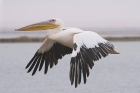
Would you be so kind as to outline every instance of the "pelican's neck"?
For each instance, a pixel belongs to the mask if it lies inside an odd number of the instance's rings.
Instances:
[[[49,36],[59,32],[63,30],[64,26],[64,24],[61,24],[61,25],[54,29],[49,29],[47,32],[47,36]]]

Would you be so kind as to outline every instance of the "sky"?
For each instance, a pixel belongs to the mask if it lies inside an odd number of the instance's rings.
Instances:
[[[47,20],[51,18],[58,18],[62,19],[67,27],[89,28],[140,28],[140,0],[0,0],[0,29],[13,29],[25,26],[30,24]]]

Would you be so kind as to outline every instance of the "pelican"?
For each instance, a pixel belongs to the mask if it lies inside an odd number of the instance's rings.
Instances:
[[[64,25],[63,21],[57,18],[53,18],[51,19],[46,21],[33,24],[17,29],[15,30],[18,31],[30,31],[43,30],[47,30],[47,34],[45,39],[42,45],[41,46],[34,55],[33,57],[28,64],[27,63],[26,69],[28,68],[27,74],[33,70],[32,74],[33,76],[36,72],[38,68],[39,72],[42,68],[44,64],[45,65],[44,72],[44,74],[46,74],[48,70],[49,66],[51,68],[58,63],[58,59],[60,59],[67,54],[71,54],[70,67],[69,77],[72,85],[75,83],[75,89],[81,82],[82,75],[83,77],[84,84],[85,84],[90,73],[89,71],[89,67],[91,70],[94,65],[94,62],[102,58],[107,56],[109,54],[118,54],[120,53],[116,51],[114,47],[110,42],[106,40],[96,33],[92,31],[84,31],[80,29],[76,28],[72,28],[64,29]]]

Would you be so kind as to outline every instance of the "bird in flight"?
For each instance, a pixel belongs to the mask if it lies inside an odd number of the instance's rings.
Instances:
[[[53,18],[51,19],[46,21],[33,24],[17,29],[15,30],[18,31],[32,31],[43,30],[47,30],[47,34],[45,39],[42,45],[41,46],[34,55],[33,57],[28,64],[27,63],[26,70],[28,67],[28,73],[32,71],[32,75],[34,75],[36,72],[38,68],[39,72],[42,68],[44,64],[45,65],[44,72],[44,74],[46,74],[48,70],[49,66],[51,68],[58,63],[58,59],[60,59],[67,54],[71,54],[70,67],[69,77],[72,85],[75,83],[75,89],[81,82],[81,78],[83,77],[84,84],[85,84],[90,73],[89,71],[89,67],[91,70],[94,65],[94,61],[96,61],[102,58],[107,56],[109,54],[119,54],[115,49],[113,45],[108,41],[106,40],[96,33],[92,31],[86,31],[76,28],[70,28],[64,29],[64,25],[63,21],[57,18]]]

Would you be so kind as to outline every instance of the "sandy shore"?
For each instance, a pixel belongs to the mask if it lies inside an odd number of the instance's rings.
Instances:
[[[10,38],[0,38],[0,42],[2,43],[7,42],[44,42],[42,41],[46,38],[44,37],[30,37],[22,36],[24,37]],[[140,37],[103,37],[106,39],[110,41],[140,41]]]

